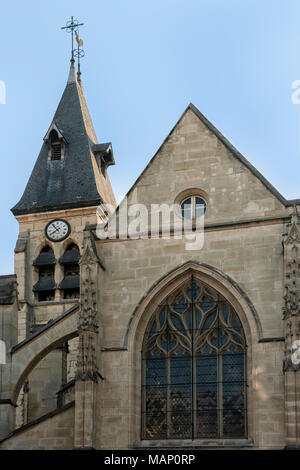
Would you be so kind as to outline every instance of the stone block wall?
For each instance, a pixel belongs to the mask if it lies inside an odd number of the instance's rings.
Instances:
[[[134,441],[140,439],[141,385],[140,368],[141,340],[128,339],[138,307],[154,286],[169,273],[188,262],[192,262],[211,267],[212,272],[220,273],[232,283],[232,293],[236,285],[251,307],[243,320],[253,324],[247,334],[248,358],[248,421],[249,437],[257,448],[282,448],[285,444],[284,413],[284,378],[282,370],[283,350],[283,328],[282,315],[284,286],[282,236],[285,231],[285,223],[291,212],[254,171],[248,167],[189,109],[164,143],[128,194],[128,205],[144,204],[150,212],[151,204],[173,204],[181,193],[187,192],[189,188],[199,188],[199,192],[206,195],[207,208],[205,219],[204,245],[200,250],[190,251],[186,249],[186,240],[170,239],[106,240],[97,242],[98,254],[106,269],[101,288],[102,294],[101,312],[102,332],[102,372],[105,380],[100,385],[98,413],[100,426],[99,446],[103,448],[127,448],[132,446]],[[135,336],[141,339],[147,320],[135,325]]]
[[[0,443],[0,449],[5,450],[73,450],[74,434],[74,403],[67,406],[62,410],[48,417],[46,417],[37,422],[14,433],[11,437]]]

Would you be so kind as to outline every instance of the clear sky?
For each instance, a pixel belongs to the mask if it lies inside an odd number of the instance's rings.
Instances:
[[[86,25],[81,28],[81,36],[84,41],[85,57],[82,61],[83,82],[89,110],[100,142],[112,141],[116,165],[108,170],[117,199],[126,193],[190,102],[194,104],[287,199],[300,198],[300,104],[292,104],[292,83],[300,78],[300,0],[84,0],[69,0],[45,2],[38,0],[12,1],[1,4],[1,44],[0,79],[6,83],[6,105],[0,104],[1,155],[1,213],[0,274],[13,273],[13,252],[18,232],[18,224],[9,210],[21,197],[41,147],[43,138],[50,124],[67,80],[70,55],[70,36],[60,29],[72,15]]]

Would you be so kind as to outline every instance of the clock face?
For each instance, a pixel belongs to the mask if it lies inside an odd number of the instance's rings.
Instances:
[[[69,223],[65,221],[60,219],[56,219],[48,223],[45,229],[45,233],[48,239],[55,242],[61,241],[68,237],[70,233],[71,229]]]

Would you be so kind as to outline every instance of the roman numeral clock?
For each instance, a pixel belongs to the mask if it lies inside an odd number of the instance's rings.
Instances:
[[[45,229],[45,234],[48,239],[53,242],[59,242],[65,239],[70,235],[71,229],[70,225],[67,221],[60,219],[57,219],[50,221],[47,225]]]

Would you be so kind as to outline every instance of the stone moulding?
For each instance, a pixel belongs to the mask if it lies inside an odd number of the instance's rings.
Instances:
[[[254,447],[254,442],[250,439],[219,439],[221,440],[198,439],[194,440],[188,439],[176,440],[178,439],[171,439],[169,440],[147,440],[135,441],[132,446],[133,449],[151,449],[155,448],[174,449],[179,449],[183,448],[187,449],[210,448],[239,448]]]
[[[262,328],[260,320],[255,308],[248,296],[235,281],[226,274],[214,267],[194,260],[190,260],[175,267],[160,278],[149,288],[140,300],[130,318],[127,327],[123,342],[123,347],[128,348],[128,340],[131,327],[133,322],[146,299],[151,296],[154,290],[161,284],[169,278],[175,278],[177,272],[186,272],[189,270],[193,270],[201,272],[201,270],[210,271],[212,275],[217,274],[222,279],[228,283],[246,303],[255,323],[259,340],[262,339]]]

